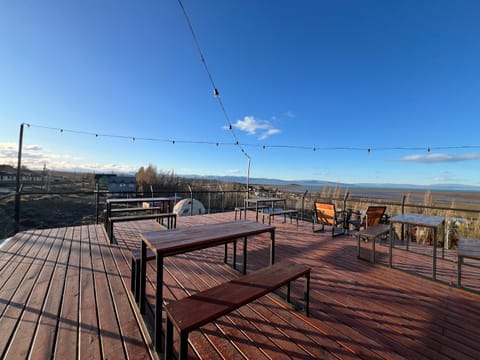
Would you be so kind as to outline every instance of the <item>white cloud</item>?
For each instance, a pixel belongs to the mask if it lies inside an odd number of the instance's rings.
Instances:
[[[238,129],[245,132],[250,135],[254,136],[258,136],[258,139],[261,140],[265,139],[270,136],[275,134],[280,133],[280,130],[275,128],[269,121],[261,120],[257,120],[252,116],[245,116],[243,120],[238,120],[233,126]]]
[[[437,176],[434,177],[434,181],[437,182],[454,182],[463,181],[457,175],[446,170],[443,170],[439,172]]]
[[[472,153],[470,154],[455,155],[443,154],[433,154],[421,155],[419,154],[407,156],[397,159],[396,161],[404,162],[421,163],[445,163],[466,161],[475,160],[480,160],[480,153]]]
[[[96,172],[130,172],[139,170],[137,166],[122,164],[102,164],[89,162],[79,157],[68,154],[58,154],[50,152],[38,145],[25,145],[22,149],[22,165],[32,169],[42,169],[45,165],[50,169],[58,170]],[[17,166],[18,156],[18,145],[14,143],[0,143],[0,164],[5,164],[13,166]]]
[[[270,136],[281,132],[279,131],[281,130],[272,128],[272,129],[267,130],[267,131],[260,135],[258,139],[261,140],[265,139]]]
[[[230,169],[226,171],[228,172],[227,173],[230,175],[238,175],[242,173],[239,169]]]

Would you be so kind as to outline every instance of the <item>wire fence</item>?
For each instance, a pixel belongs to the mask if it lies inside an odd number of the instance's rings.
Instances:
[[[351,196],[347,191],[334,193],[330,192],[314,193],[282,192],[277,191],[251,194],[250,197],[261,196],[285,198],[287,208],[297,210],[300,220],[311,221],[315,201],[334,202],[339,209],[361,213],[365,211],[368,206],[377,204],[387,206],[387,213],[390,217],[406,212],[445,216],[447,227],[446,231],[452,240],[452,246],[455,246],[455,239],[459,237],[467,237],[480,238],[479,206],[475,205],[464,206],[462,202],[457,205],[451,202],[431,199],[428,193],[422,198],[413,199],[409,194],[403,195],[399,194],[398,198],[386,198],[367,196]],[[104,221],[105,202],[107,198],[119,197],[118,193],[94,190],[92,191],[76,191],[48,192],[42,191],[21,193],[19,223],[15,224],[15,193],[8,193],[0,196],[0,239],[8,238],[16,232],[31,229],[50,228],[100,223]],[[139,193],[122,193],[121,197],[135,197],[142,198],[171,196],[180,199],[198,200],[204,207],[204,212],[189,211],[187,215],[232,211],[237,207],[243,206],[247,193],[242,190],[198,190],[192,189],[188,191],[174,191]]]

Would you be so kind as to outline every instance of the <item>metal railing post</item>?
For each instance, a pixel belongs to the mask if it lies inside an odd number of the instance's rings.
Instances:
[[[190,193],[190,210],[191,214],[189,215],[193,216],[193,192],[191,187],[189,183],[188,186]]]
[[[308,188],[304,193],[302,197],[302,218],[300,219],[304,220],[304,216],[305,208],[304,209],[305,203],[305,199],[308,192]]]
[[[20,214],[21,192],[20,178],[21,176],[21,162],[22,154],[23,140],[24,122],[20,126],[19,140],[18,157],[17,167],[16,184],[15,200],[14,217],[14,231],[16,234],[19,230],[20,224]]]
[[[95,194],[96,211],[95,222],[97,224],[98,224],[99,212],[99,185],[97,181],[96,185],[96,189],[94,190]]]

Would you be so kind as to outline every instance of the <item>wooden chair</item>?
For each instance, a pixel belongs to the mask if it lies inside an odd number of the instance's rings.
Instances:
[[[354,230],[359,230],[362,228],[366,228],[375,226],[379,224],[386,210],[386,206],[370,206],[367,208],[366,215],[362,218],[348,220],[348,225],[353,225]]]
[[[315,202],[313,212],[313,216],[312,229],[314,232],[319,231],[324,231],[324,225],[331,226],[332,232],[332,237],[344,234],[345,232],[345,219],[343,211],[336,211],[335,204],[329,203]],[[315,224],[321,224],[323,228],[316,230],[315,228]]]

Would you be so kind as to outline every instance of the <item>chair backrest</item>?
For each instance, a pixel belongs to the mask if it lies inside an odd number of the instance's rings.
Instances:
[[[366,219],[363,220],[362,225],[364,227],[365,227],[365,223],[367,220],[367,227],[370,227],[375,226],[379,224],[382,217],[386,210],[386,206],[369,206],[367,209],[366,215]]]
[[[329,203],[327,203],[315,202],[315,208],[314,208],[317,219],[318,222],[324,224],[336,226],[336,213],[335,204]]]

